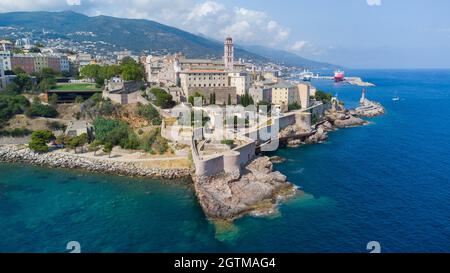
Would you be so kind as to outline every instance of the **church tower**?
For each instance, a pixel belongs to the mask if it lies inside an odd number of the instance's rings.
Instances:
[[[225,69],[231,71],[234,69],[234,47],[233,42],[231,37],[227,37],[224,44],[224,59]]]

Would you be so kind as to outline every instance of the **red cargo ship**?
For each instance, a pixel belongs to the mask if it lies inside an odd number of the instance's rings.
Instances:
[[[336,82],[340,82],[344,81],[345,74],[344,71],[339,70],[335,71],[334,76],[335,83]]]

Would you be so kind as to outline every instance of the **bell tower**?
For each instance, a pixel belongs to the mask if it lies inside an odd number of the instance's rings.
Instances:
[[[225,69],[229,71],[232,71],[234,68],[234,47],[233,42],[231,37],[227,37],[224,44],[224,61]]]

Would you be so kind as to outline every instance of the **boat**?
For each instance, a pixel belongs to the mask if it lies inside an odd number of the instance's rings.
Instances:
[[[392,100],[395,101],[399,101],[400,99],[400,98],[397,93],[396,91],[394,98],[393,96]]]
[[[344,81],[345,76],[345,72],[338,69],[339,70],[336,70],[334,74],[334,78],[335,82],[340,82]]]
[[[311,81],[311,80],[313,77],[313,73],[308,70],[304,69],[306,70],[303,70],[303,72],[299,74],[299,76],[302,80],[303,81]]]

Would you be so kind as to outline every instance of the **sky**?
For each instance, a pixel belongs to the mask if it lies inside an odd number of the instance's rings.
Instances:
[[[226,35],[231,35],[237,44],[248,45],[260,45],[289,51],[310,59],[328,62],[354,68],[450,68],[450,0],[264,0],[105,0],[22,0],[6,1],[0,0],[0,12],[45,10],[50,11],[72,10],[92,16],[97,15],[108,15],[117,17],[147,19],[180,28],[195,34],[201,34],[222,41]]]

